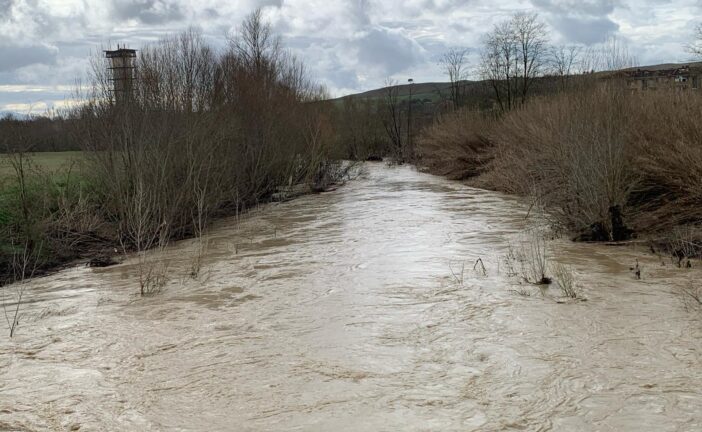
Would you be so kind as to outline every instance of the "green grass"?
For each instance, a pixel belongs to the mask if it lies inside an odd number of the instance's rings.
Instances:
[[[51,152],[29,153],[27,155],[30,167],[30,171],[39,171],[49,174],[61,174],[67,172],[70,168],[76,173],[80,168],[80,162],[84,160],[83,152],[77,151],[67,151],[65,152]],[[14,171],[10,162],[10,157],[5,154],[0,154],[0,179],[4,180],[14,175]]]
[[[28,193],[34,197],[45,196],[49,195],[53,196],[65,190],[69,181],[74,182],[78,180],[80,189],[86,187],[82,178],[82,163],[85,159],[84,153],[77,151],[68,151],[66,152],[49,152],[29,153],[25,154],[26,184]],[[16,175],[11,162],[11,156],[7,154],[0,154],[0,229],[13,224],[18,216],[20,190]],[[0,243],[0,249],[4,246]]]

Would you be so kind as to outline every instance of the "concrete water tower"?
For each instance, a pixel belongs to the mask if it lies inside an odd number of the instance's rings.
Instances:
[[[133,82],[135,79],[135,68],[136,50],[125,48],[118,45],[116,50],[109,51],[105,51],[106,58],[110,60],[110,64],[108,68],[111,72],[110,80],[113,82],[113,89],[114,99],[116,104],[121,104],[125,103],[131,99],[133,87]]]

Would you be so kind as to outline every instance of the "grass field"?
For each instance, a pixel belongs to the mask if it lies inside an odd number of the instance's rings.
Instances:
[[[83,153],[79,151],[67,151],[65,152],[52,152],[30,153],[26,154],[29,162],[30,172],[37,171],[48,174],[55,174],[65,172],[71,169],[76,173],[80,168],[80,163],[84,158]],[[14,175],[14,171],[8,155],[4,154],[0,154],[0,179],[5,179]]]

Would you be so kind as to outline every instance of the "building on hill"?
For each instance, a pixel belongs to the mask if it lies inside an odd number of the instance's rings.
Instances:
[[[698,90],[702,84],[702,63],[693,63],[689,64],[667,64],[655,66],[625,69],[614,74],[613,77],[618,78],[625,79],[627,88],[633,91],[648,91],[662,89]]]

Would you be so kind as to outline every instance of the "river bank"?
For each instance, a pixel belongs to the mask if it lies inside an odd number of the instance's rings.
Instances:
[[[635,237],[652,239],[670,254],[692,259],[702,259],[701,198],[700,194],[702,149],[699,144],[700,128],[697,118],[702,110],[702,100],[696,93],[661,89],[655,92],[631,92],[617,82],[586,80],[554,95],[535,97],[507,112],[477,111],[468,107],[442,115],[416,139],[421,163],[433,173],[468,182],[474,186],[527,197],[534,206],[548,209],[553,224],[576,239],[588,241],[625,241]]]
[[[427,430],[497,430],[508,429],[588,431],[593,429],[683,431],[701,428],[702,374],[699,369],[702,351],[702,315],[687,305],[679,291],[699,278],[698,269],[682,269],[634,247],[616,248],[554,240],[548,246],[550,260],[571,266],[585,301],[565,301],[555,284],[542,290],[508,274],[503,259],[524,232],[528,207],[513,197],[474,188],[402,167],[366,163],[366,174],[337,191],[267,206],[253,217],[218,221],[209,232],[202,273],[195,280],[188,275],[194,241],[180,241],[159,252],[171,278],[157,297],[139,297],[135,288],[136,256],[115,267],[100,269],[78,267],[28,282],[26,309],[17,336],[0,340],[0,427],[10,429],[151,429],[270,430]],[[478,257],[485,263],[485,272],[472,270]],[[640,281],[630,269],[637,261],[642,270]]]

